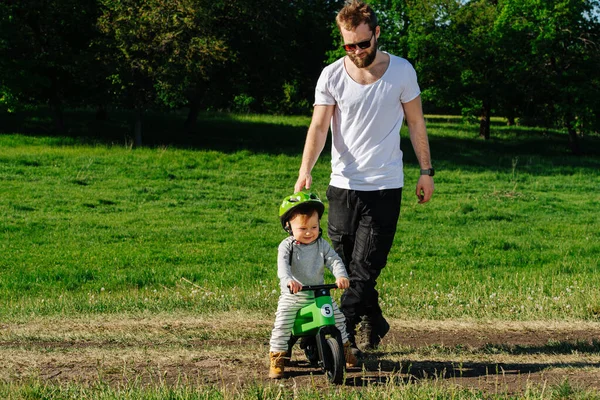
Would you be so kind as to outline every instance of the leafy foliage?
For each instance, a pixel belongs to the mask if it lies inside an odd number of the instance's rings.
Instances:
[[[228,110],[309,115],[316,81],[324,65],[346,54],[338,46],[340,38],[335,22],[335,13],[343,4],[343,0],[172,0],[84,0],[11,1],[0,2],[0,109],[17,110],[30,105],[48,104],[52,108],[57,128],[62,126],[64,107],[96,107],[100,110],[133,109],[140,113],[151,108],[189,108],[186,124],[192,133],[201,110]],[[492,115],[507,117],[509,123],[531,124],[569,129],[572,148],[578,153],[581,136],[600,131],[600,0],[370,0],[381,25],[380,48],[410,60],[418,71],[426,112],[461,113],[469,119],[480,119],[480,135],[490,138]]]
[[[100,0],[102,6],[97,25],[104,35],[99,45],[106,63],[114,63],[114,73],[110,76],[115,92],[119,94],[124,104],[131,108],[145,108],[155,103],[163,104],[169,107],[177,107],[186,103],[186,90],[210,78],[211,69],[221,66],[225,60],[227,48],[223,40],[219,39],[211,28],[212,2],[206,1],[178,0],[171,1],[153,0],[142,2],[130,0]]]
[[[515,103],[521,110],[520,114],[524,119],[550,126],[563,126],[569,130],[573,151],[578,152],[578,133],[585,131],[599,131],[598,110],[600,110],[600,76],[597,69],[600,64],[600,17],[598,13],[600,2],[572,0],[551,1],[547,0],[525,1],[506,0],[497,23],[498,29],[511,45],[506,47],[507,62],[516,66],[511,72],[521,98],[515,99]]]
[[[24,0],[1,2],[0,7],[0,86],[4,98],[10,100],[14,106],[26,104],[49,104],[55,110],[55,121],[58,128],[62,126],[62,109],[65,104],[75,104],[96,88],[91,77],[94,73],[93,56],[88,47],[89,43],[97,35],[93,28],[96,17],[96,0],[77,1],[73,0],[50,0],[46,1]]]
[[[577,133],[598,131],[597,121],[600,97],[599,75],[597,67],[600,63],[600,25],[599,2],[595,0],[525,0],[508,0],[500,1],[478,0],[464,2],[456,0],[409,1],[410,24],[409,55],[416,60],[416,65],[425,88],[423,97],[438,106],[448,105],[462,110],[464,116],[481,116],[481,135],[489,138],[491,112],[507,117],[512,123],[519,117],[523,123],[530,121],[550,127],[563,126],[570,130],[572,143],[577,140]]]

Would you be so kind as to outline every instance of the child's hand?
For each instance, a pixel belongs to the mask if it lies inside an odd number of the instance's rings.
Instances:
[[[295,294],[302,289],[302,284],[294,280],[290,280],[290,281],[287,285],[290,289],[291,292]]]
[[[350,284],[348,279],[344,277],[340,277],[336,279],[336,283],[339,289],[346,289],[348,288]]]

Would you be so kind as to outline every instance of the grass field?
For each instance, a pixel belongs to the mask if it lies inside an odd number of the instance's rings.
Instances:
[[[71,114],[77,122],[66,136],[56,136],[41,130],[46,118],[36,115],[5,116],[0,141],[0,321],[16,324],[38,318],[77,318],[106,315],[143,315],[149,313],[189,313],[197,315],[239,311],[271,317],[277,305],[276,257],[277,244],[285,237],[277,218],[278,202],[293,189],[309,118],[204,114],[196,135],[169,134],[183,121],[177,115],[148,117],[145,148],[131,149],[126,121],[118,115],[100,124],[82,111]],[[526,321],[597,321],[600,316],[600,140],[596,135],[583,138],[584,157],[569,155],[566,134],[530,128],[508,127],[495,120],[491,141],[479,140],[476,127],[452,118],[427,116],[435,173],[436,194],[430,203],[419,206],[413,193],[418,170],[406,131],[402,131],[406,181],[401,216],[393,250],[378,285],[385,314],[405,320]],[[315,168],[313,189],[323,197],[328,181],[330,156],[326,150]],[[184,387],[171,398],[193,398]],[[42,393],[44,389],[31,384],[26,390]],[[111,131],[109,139],[99,139],[98,132]],[[170,139],[168,144],[158,138],[163,134]]]

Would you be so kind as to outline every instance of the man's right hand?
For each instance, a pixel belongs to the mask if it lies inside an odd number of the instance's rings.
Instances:
[[[299,192],[303,190],[304,188],[309,189],[312,183],[312,177],[309,173],[305,174],[300,174],[295,185],[294,192]]]

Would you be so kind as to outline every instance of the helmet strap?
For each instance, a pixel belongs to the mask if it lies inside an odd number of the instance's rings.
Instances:
[[[293,235],[292,229],[290,224],[288,219],[288,221],[286,221],[284,229],[289,235]]]
[[[287,220],[285,226],[284,230],[291,236],[293,236],[293,232],[290,224]],[[318,239],[322,237],[323,233],[323,229],[319,226],[319,234]]]

